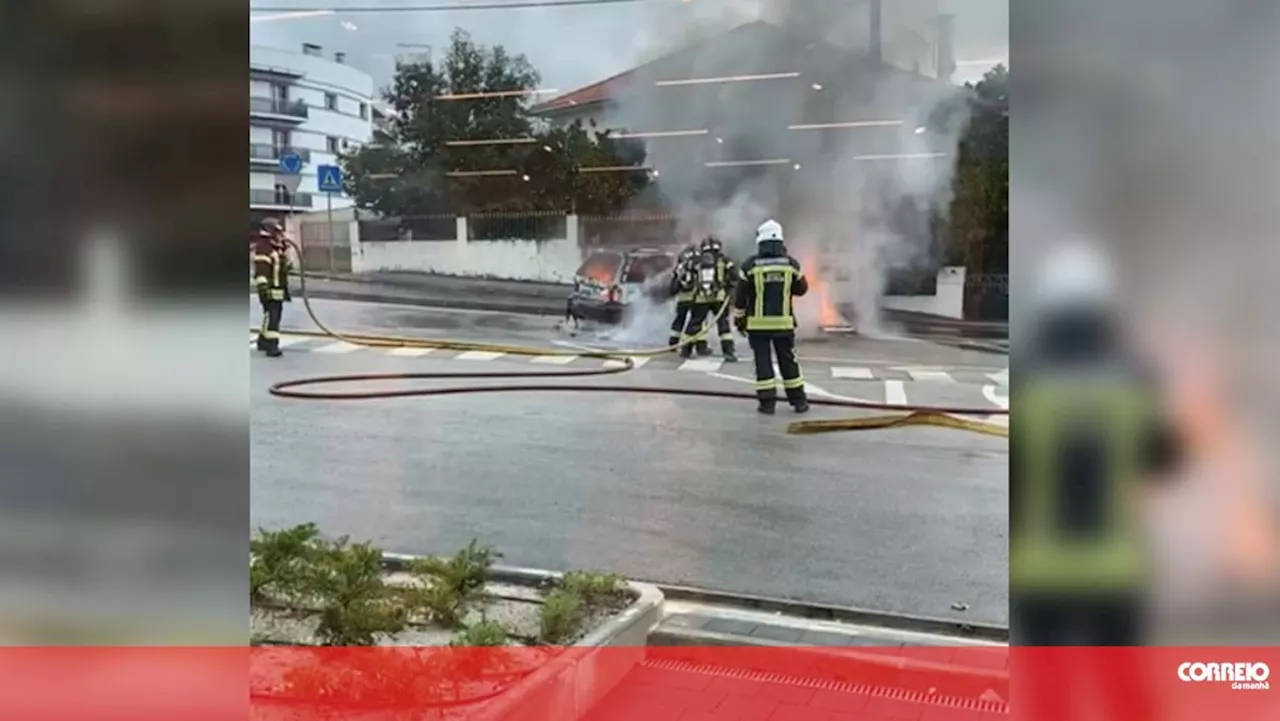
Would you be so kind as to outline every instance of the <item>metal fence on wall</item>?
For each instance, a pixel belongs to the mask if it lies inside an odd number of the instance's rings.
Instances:
[[[429,242],[452,241],[457,240],[457,216],[450,214],[439,214],[435,215],[411,216],[399,218],[373,219],[363,219],[358,221],[358,225],[361,241],[381,242],[402,241],[425,241]]]
[[[585,247],[615,249],[642,247],[671,247],[682,245],[687,241],[677,237],[678,220],[674,215],[664,214],[627,213],[613,216],[581,216],[579,230],[580,244]]]
[[[532,211],[523,213],[478,213],[467,216],[468,241],[486,241],[519,239],[528,240],[563,240],[569,238],[568,226],[569,216],[559,212]]]

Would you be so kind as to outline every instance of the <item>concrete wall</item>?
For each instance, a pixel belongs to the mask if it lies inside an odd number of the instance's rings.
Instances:
[[[881,301],[881,308],[926,313],[951,318],[960,319],[964,318],[964,294],[966,270],[963,266],[949,266],[941,269],[938,274],[936,294],[931,296],[885,296]]]
[[[578,218],[570,215],[567,219],[565,238],[544,240],[505,239],[501,240],[468,240],[467,218],[458,218],[455,240],[357,241],[351,260],[352,272],[407,271],[469,277],[485,277],[502,279],[570,283],[583,259],[578,236]]]

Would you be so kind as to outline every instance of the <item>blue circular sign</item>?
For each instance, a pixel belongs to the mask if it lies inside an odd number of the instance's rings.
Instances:
[[[282,173],[287,174],[300,174],[303,164],[301,156],[297,153],[292,151],[287,151],[281,154],[279,161],[279,168]]]

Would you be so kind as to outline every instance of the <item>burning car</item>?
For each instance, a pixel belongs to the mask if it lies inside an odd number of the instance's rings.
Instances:
[[[654,302],[663,302],[670,297],[669,281],[676,262],[676,253],[656,248],[639,248],[624,251],[597,251],[590,253],[575,274],[574,287],[567,304],[567,317],[573,321],[590,320],[611,324],[619,323],[623,319],[628,308],[644,297]]]

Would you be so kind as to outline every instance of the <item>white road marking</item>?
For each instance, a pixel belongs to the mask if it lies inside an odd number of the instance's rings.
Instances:
[[[351,344],[344,341],[339,341],[314,349],[313,353],[338,354],[348,353],[362,348],[362,346]]]
[[[933,368],[909,367],[901,367],[895,369],[904,371],[909,374],[914,381],[954,382],[954,379],[945,371]]]
[[[567,365],[578,359],[577,355],[550,355],[548,356],[538,356],[530,359],[530,363],[554,365]]]
[[[860,367],[833,366],[831,369],[832,378],[841,379],[868,380],[874,380],[875,376],[870,368]]]
[[[805,387],[807,394],[837,400],[864,403],[879,403],[870,399],[860,398],[835,394],[813,385],[806,381]],[[755,380],[734,375],[716,372],[707,372],[708,376],[746,384],[755,385]],[[785,393],[779,380],[776,385],[779,394]]]
[[[987,400],[1003,410],[1009,410],[1010,401],[1008,395],[1002,396],[997,393],[997,386],[991,385],[987,385],[982,387],[982,393]]]
[[[905,388],[905,382],[900,380],[889,380],[884,381],[885,389],[885,404],[899,406],[908,404]]]
[[[646,364],[652,358],[644,356],[629,356],[633,363],[632,368],[637,369]],[[610,359],[605,361],[603,365],[607,368],[616,368],[625,367],[626,363],[621,360]]]
[[[717,358],[688,359],[679,366],[678,370],[690,372],[715,372],[719,370],[723,364],[723,359]]]
[[[987,374],[987,376],[993,380],[996,384],[1004,386],[1009,385],[1009,370],[1006,368],[996,372]]]
[[[288,347],[314,339],[306,336],[281,336],[279,344],[281,348]]]
[[[431,348],[411,347],[399,347],[388,350],[389,355],[409,357],[419,357],[427,355],[436,350]]]
[[[506,354],[502,352],[482,351],[477,351],[473,350],[464,352],[454,357],[459,360],[482,361],[490,361],[501,357]]]

